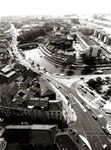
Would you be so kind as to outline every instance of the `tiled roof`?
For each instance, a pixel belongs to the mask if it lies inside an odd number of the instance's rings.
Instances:
[[[3,96],[5,96],[8,91],[10,90],[10,86],[4,83],[0,88],[0,97]]]
[[[63,131],[65,132],[57,133],[56,137],[56,141],[57,145],[61,148],[59,149],[63,149],[67,148],[69,150],[74,150],[72,149],[76,150],[80,150],[79,149],[76,145],[74,140],[73,139],[68,133],[67,131]]]
[[[25,100],[29,100],[31,96],[32,98],[33,96],[33,91],[29,88],[27,88],[26,92],[26,96],[25,94],[23,98]]]
[[[54,94],[54,90],[53,89],[47,80],[41,79],[39,83],[40,83],[41,92],[41,96],[46,96]]]
[[[11,88],[9,91],[10,96],[11,95],[14,95],[15,96],[18,91],[18,85],[15,83]]]
[[[49,98],[47,97],[43,98],[30,98],[30,100],[28,102],[28,106],[32,106],[41,107],[47,107],[48,105]]]
[[[50,100],[49,103],[49,110],[55,111],[59,111],[62,110],[62,102],[60,101]]]
[[[24,125],[26,126],[20,125],[12,125],[6,126],[4,132],[3,132],[1,137],[4,137],[7,141],[7,143],[9,139],[10,142],[13,142],[13,140],[17,142],[18,143],[22,141],[23,144],[23,141],[27,142],[25,141],[27,140],[29,144],[30,143],[31,143],[39,145],[54,145],[55,143],[55,137],[57,130],[56,132],[57,128],[57,125],[47,125],[43,124],[45,125]],[[26,140],[20,140],[24,138],[25,138],[26,138]],[[21,131],[23,132],[18,132],[18,130]],[[20,136],[19,133],[22,133]],[[21,135],[21,139],[19,138]],[[23,133],[23,137],[22,135]],[[7,136],[8,134],[8,138]]]

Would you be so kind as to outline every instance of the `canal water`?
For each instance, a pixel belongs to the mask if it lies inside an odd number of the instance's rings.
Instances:
[[[55,73],[64,74],[68,76],[75,75],[79,75],[83,74],[85,73],[80,73],[84,71],[81,69],[68,69],[64,67],[65,68],[56,65],[54,64],[53,64],[47,60],[45,59],[43,54],[40,50],[39,48],[37,48],[30,50],[26,50],[24,51],[26,58],[30,58],[30,59],[34,60],[34,62],[39,64],[41,68],[42,67],[47,68],[45,69],[51,73]],[[106,74],[111,74],[111,70],[104,70],[103,73]],[[90,73],[88,73],[88,75],[90,74],[94,74],[94,71]]]
[[[79,69],[80,70],[75,69],[77,70],[72,69],[68,69],[64,67],[56,66],[58,65],[53,64],[47,60],[46,61],[46,57],[45,59],[44,56],[42,52],[41,52],[39,48],[34,48],[36,49],[29,50],[25,51],[27,50],[24,51],[26,58],[30,58],[30,59],[34,60],[34,62],[39,64],[41,68],[42,67],[47,68],[45,69],[51,73],[56,73],[63,74],[71,76],[72,75],[76,75],[74,74],[78,75],[81,74],[81,70]]]

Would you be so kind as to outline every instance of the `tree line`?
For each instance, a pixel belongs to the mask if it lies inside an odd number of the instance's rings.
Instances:
[[[29,30],[27,31],[23,31],[23,29],[21,33],[17,38],[17,42],[18,40],[19,44],[23,44],[32,42],[37,38],[40,36],[44,36],[48,34],[47,33],[53,30],[53,29],[52,25],[51,27],[49,23],[45,23],[44,26],[40,27],[39,26],[33,27]]]

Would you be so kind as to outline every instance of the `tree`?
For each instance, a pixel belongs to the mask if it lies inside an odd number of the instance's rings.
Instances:
[[[87,56],[83,58],[83,63],[87,64],[87,65],[91,66],[96,64],[95,61],[95,57],[89,56]]]
[[[111,86],[107,91],[106,95],[111,95]]]
[[[94,79],[90,79],[87,83],[90,87],[95,88],[96,82]]]
[[[103,81],[101,77],[97,77],[96,80],[98,82],[95,82],[99,85],[102,85],[103,83]]]

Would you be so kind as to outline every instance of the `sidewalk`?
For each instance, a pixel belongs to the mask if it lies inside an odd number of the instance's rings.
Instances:
[[[58,95],[59,101],[60,99],[63,103],[63,115],[65,118],[68,124],[70,121],[76,121],[77,119],[77,117],[74,111],[71,107],[71,106],[68,101],[65,97],[54,85],[50,83],[51,85],[58,94],[59,96]]]

